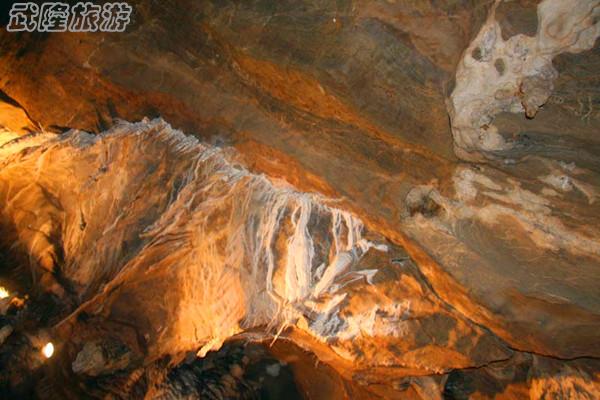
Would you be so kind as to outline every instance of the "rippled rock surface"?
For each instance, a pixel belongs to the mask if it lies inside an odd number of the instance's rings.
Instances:
[[[335,199],[299,192],[287,183],[251,173],[235,160],[235,151],[207,145],[172,128],[160,119],[132,124],[124,122],[98,136],[75,130],[57,136],[49,134],[26,137],[4,144],[0,183],[5,237],[11,237],[31,261],[32,272],[43,287],[72,304],[74,310],[52,329],[76,354],[71,370],[79,375],[98,376],[130,371],[168,357],[179,359],[192,351],[203,357],[232,337],[264,342],[281,337],[317,355],[348,380],[364,386],[383,384],[385,393],[395,386],[406,390],[412,383],[399,384],[400,377],[437,375],[512,359],[515,353],[503,340],[470,320],[438,296],[406,251],[375,231],[364,228],[362,220],[337,206]],[[419,378],[416,385],[432,385],[441,392],[444,380]]]
[[[197,1],[152,2],[130,1],[135,15],[125,33],[0,34],[0,200],[2,216],[0,258],[3,282],[23,304],[3,303],[1,361],[12,377],[22,376],[19,368],[38,364],[38,342],[51,333],[56,339],[57,371],[70,382],[87,383],[86,390],[136,397],[150,393],[147,381],[163,382],[165,393],[176,393],[194,379],[164,378],[172,371],[197,370],[194,355],[206,356],[237,338],[270,346],[281,361],[294,345],[307,353],[286,358],[304,396],[320,398],[310,387],[315,381],[330,389],[326,398],[392,398],[597,397],[600,326],[600,188],[598,1],[473,1]],[[308,368],[318,360],[324,369]]]

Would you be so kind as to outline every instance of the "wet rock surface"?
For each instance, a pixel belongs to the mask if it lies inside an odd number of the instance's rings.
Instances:
[[[2,267],[4,280],[31,292],[29,315],[40,315],[41,322],[4,308],[2,355],[17,361],[40,356],[29,338],[48,328],[65,344],[52,376],[93,382],[84,389],[100,398],[114,388],[114,397],[148,396],[148,387],[134,382],[163,382],[163,392],[202,397],[197,378],[200,360],[181,364],[189,351],[205,356],[235,336],[269,343],[276,336],[300,347],[331,369],[316,378],[305,363],[289,361],[299,393],[308,398],[320,398],[310,383],[321,378],[331,398],[492,398],[597,397],[600,318],[600,164],[598,96],[598,1],[580,1],[575,8],[553,1],[379,1],[341,2],[132,2],[135,18],[126,33],[0,34],[0,182]],[[41,380],[38,386],[16,382],[32,361],[12,362],[1,387],[35,394],[62,390]],[[205,141],[200,145],[159,120],[130,125],[118,121],[158,117]],[[54,312],[34,293],[34,287],[59,301]],[[242,390],[237,373],[225,368],[229,387]],[[243,386],[255,396],[259,386]],[[281,361],[289,350],[274,352]],[[83,395],[79,389],[62,397]]]

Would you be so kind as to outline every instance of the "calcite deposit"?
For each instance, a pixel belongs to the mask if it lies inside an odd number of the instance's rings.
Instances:
[[[514,144],[504,139],[493,123],[494,116],[502,112],[525,113],[528,118],[534,118],[540,107],[544,105],[552,94],[558,73],[552,64],[552,59],[563,52],[576,53],[591,49],[600,33],[600,2],[594,0],[571,2],[556,0],[543,0],[537,6],[538,13],[537,31],[535,35],[517,34],[503,40],[501,27],[494,14],[500,1],[495,2],[485,23],[476,37],[467,48],[456,72],[456,85],[450,97],[449,107],[456,154],[463,159],[477,160],[486,154],[492,155],[498,151],[509,150]]]
[[[385,0],[325,1],[182,1],[132,2],[132,21],[124,33],[15,33],[0,29],[0,285],[8,295],[0,301],[0,398],[120,398],[491,399],[600,398],[600,46],[600,5],[597,0],[431,1]],[[48,360],[41,350],[52,342],[55,354]]]

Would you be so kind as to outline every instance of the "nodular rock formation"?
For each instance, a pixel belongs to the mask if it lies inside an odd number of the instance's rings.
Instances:
[[[135,18],[125,33],[0,33],[0,279],[13,285],[14,296],[0,300],[0,390],[12,396],[147,398],[350,398],[355,399],[600,398],[600,93],[600,1],[393,1],[197,2],[183,1],[131,2]],[[263,385],[278,376],[296,391],[269,397]],[[48,339],[56,343],[55,358],[44,363],[35,352]]]
[[[456,153],[460,158],[477,160],[477,154],[497,152],[510,149],[514,144],[506,141],[492,122],[495,116],[502,112],[524,113],[531,119],[551,96],[558,73],[552,64],[553,58],[562,53],[577,53],[591,49],[600,33],[600,2],[591,0],[572,3],[558,0],[543,0],[537,7],[538,12],[537,33],[533,36],[518,34],[503,40],[501,27],[494,14],[500,2],[495,2],[485,23],[476,37],[467,48],[456,72],[456,86],[450,98],[450,113]]]

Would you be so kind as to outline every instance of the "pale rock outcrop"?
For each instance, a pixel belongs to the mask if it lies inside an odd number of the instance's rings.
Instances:
[[[503,137],[493,123],[494,117],[501,112],[525,113],[528,118],[533,118],[552,93],[557,73],[552,64],[552,58],[564,52],[576,53],[591,49],[600,33],[600,2],[593,0],[570,2],[558,0],[544,0],[538,4],[538,29],[535,37],[519,34],[504,40],[494,11],[500,1],[496,2],[487,20],[476,37],[467,48],[456,72],[456,84],[448,102],[456,155],[465,160],[480,160],[486,157],[493,157],[494,152],[509,150],[512,144]]]
[[[225,0],[149,2],[130,0],[136,16],[124,34],[16,34],[0,31],[0,89],[9,108],[0,107],[0,202],[2,214],[0,261],[11,273],[32,281],[27,290],[52,292],[52,301],[31,302],[34,320],[55,304],[50,323],[63,373],[79,383],[85,373],[73,375],[72,364],[86,344],[113,337],[131,351],[129,366],[87,379],[86,395],[136,398],[148,382],[164,382],[164,393],[180,394],[187,385],[202,385],[199,375],[224,340],[260,341],[274,349],[293,341],[306,359],[284,346],[277,355],[288,362],[305,391],[318,398],[315,387],[337,388],[328,398],[430,398],[578,396],[597,397],[600,318],[599,197],[600,146],[598,141],[600,65],[594,2],[516,0],[500,2],[472,0],[441,1],[341,1],[243,2]],[[9,321],[15,330],[0,349],[0,356],[23,361],[21,324]],[[162,122],[119,123],[159,116],[196,138],[185,136]],[[0,386],[9,378],[18,381],[24,375],[16,366],[10,374],[0,374]],[[186,379],[164,379],[176,366]],[[37,381],[37,392],[62,395]]]

